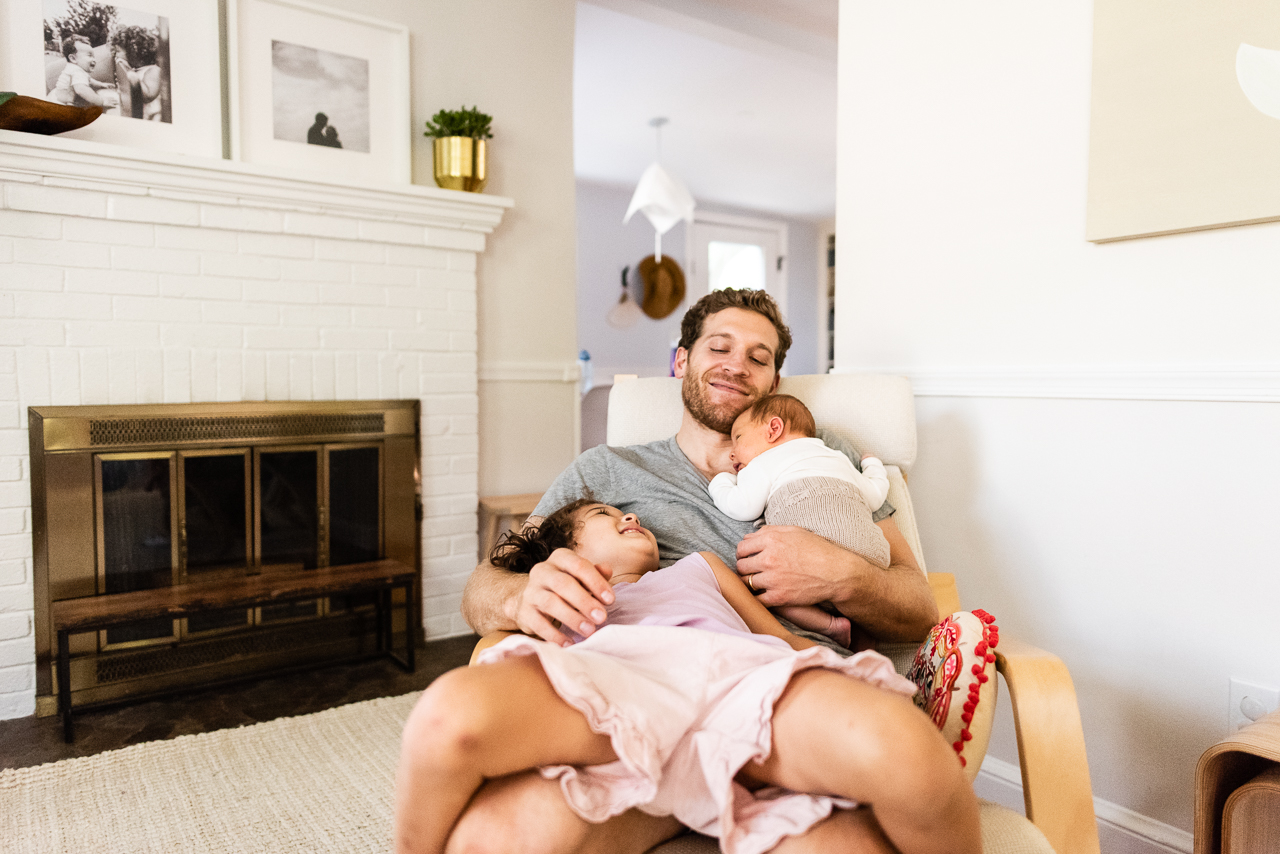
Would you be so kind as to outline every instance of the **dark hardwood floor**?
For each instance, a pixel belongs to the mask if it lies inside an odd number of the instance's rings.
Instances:
[[[467,636],[430,642],[416,651],[417,673],[409,674],[387,658],[327,667],[150,700],[76,713],[74,744],[64,743],[60,716],[32,717],[0,721],[0,768],[26,767],[120,748],[128,745],[256,723],[287,716],[306,714],[350,703],[420,690],[443,672],[466,664],[478,637]]]

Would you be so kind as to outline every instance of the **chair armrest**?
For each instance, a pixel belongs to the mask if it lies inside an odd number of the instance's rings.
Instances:
[[[1083,734],[1075,691],[1069,672],[1061,659],[1033,646],[1002,636],[996,651],[998,671],[1004,676],[1011,700],[1022,778],[1026,815],[1046,837],[1057,854],[1099,854],[1100,849]]]
[[[485,635],[478,641],[473,651],[469,661],[469,666],[475,664],[477,658],[482,651],[490,647],[495,645],[507,637],[519,633],[508,631],[496,631]]]

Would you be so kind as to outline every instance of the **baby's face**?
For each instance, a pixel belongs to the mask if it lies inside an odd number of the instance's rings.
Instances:
[[[574,551],[595,565],[608,567],[614,576],[647,572],[658,568],[658,547],[654,535],[640,524],[637,516],[603,504],[590,504],[577,512]]]
[[[71,60],[79,67],[87,72],[91,72],[96,66],[96,60],[93,54],[92,49],[89,45],[83,42],[76,42],[76,51]]]
[[[733,463],[735,472],[739,471],[761,453],[773,446],[768,442],[769,430],[769,420],[755,421],[749,411],[745,411],[735,420],[731,433],[732,449],[730,458]]]

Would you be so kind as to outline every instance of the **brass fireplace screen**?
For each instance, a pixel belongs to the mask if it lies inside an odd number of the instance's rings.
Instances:
[[[418,402],[411,400],[308,403],[243,403],[103,407],[34,407],[30,409],[38,676],[37,692],[47,712],[53,691],[53,643],[48,611],[53,601],[269,571],[278,566],[313,568],[390,558],[417,566]],[[313,601],[207,613],[178,620],[160,619],[72,638],[72,695],[87,701],[99,701],[278,665],[358,652],[370,643],[367,601],[332,598]]]

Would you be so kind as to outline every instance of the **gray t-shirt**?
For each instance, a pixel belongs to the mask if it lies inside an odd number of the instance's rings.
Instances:
[[[637,515],[641,523],[653,532],[659,545],[660,565],[665,567],[695,551],[711,551],[731,567],[736,565],[736,547],[744,535],[754,529],[756,523],[734,521],[717,509],[707,490],[709,482],[682,453],[674,437],[652,443],[621,447],[597,446],[581,454],[553,483],[541,499],[533,514],[542,518],[590,490],[597,501]],[[827,445],[848,454],[857,466],[858,456],[836,435],[821,435]],[[894,508],[886,501],[872,517],[877,522],[895,513]]]

